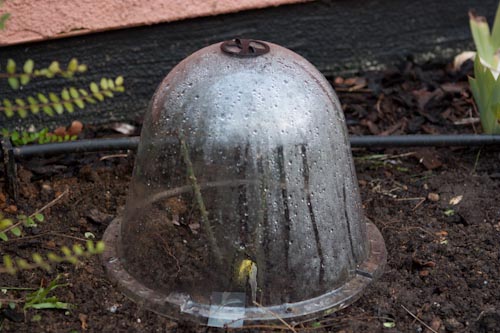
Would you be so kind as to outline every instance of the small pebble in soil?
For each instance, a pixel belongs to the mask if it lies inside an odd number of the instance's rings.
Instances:
[[[430,192],[427,197],[429,201],[435,202],[439,201],[440,195],[436,193]]]
[[[118,309],[119,306],[116,304],[108,308],[108,312],[109,311],[112,313],[116,313]]]

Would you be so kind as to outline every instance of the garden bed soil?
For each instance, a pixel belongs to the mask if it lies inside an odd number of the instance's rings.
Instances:
[[[360,300],[349,307],[325,318],[295,326],[296,331],[344,332],[500,332],[500,207],[498,201],[500,190],[500,148],[415,148],[370,150],[354,149],[355,163],[366,216],[377,225],[384,237],[388,252],[388,263],[384,274],[368,288]],[[124,207],[135,155],[130,153],[110,157],[111,153],[72,155],[22,161],[19,166],[20,200],[14,204],[0,191],[0,208],[5,215],[30,214],[68,190],[56,204],[44,211],[46,219],[38,227],[26,230],[26,235],[2,243],[1,254],[28,258],[29,253],[53,251],[61,246],[80,242],[88,231],[100,239],[108,224]],[[470,72],[470,62],[457,72],[443,66],[417,67],[410,62],[401,67],[348,79],[332,78],[344,107],[351,134],[385,135],[419,133],[440,134],[478,132],[480,126],[467,89],[466,74]],[[60,264],[51,273],[39,270],[26,271],[13,276],[0,274],[0,286],[36,288],[52,280],[59,274],[68,286],[57,289],[56,293],[60,300],[74,305],[74,309],[68,312],[57,310],[28,310],[25,315],[18,305],[13,311],[5,307],[0,313],[4,332],[218,332],[213,328],[197,327],[175,322],[145,310],[122,295],[108,279],[98,257],[91,257],[79,265]],[[22,299],[26,291],[8,290],[0,296],[4,305],[7,299]],[[108,130],[87,130],[87,136],[104,135]],[[36,314],[41,315],[41,320],[33,321]]]

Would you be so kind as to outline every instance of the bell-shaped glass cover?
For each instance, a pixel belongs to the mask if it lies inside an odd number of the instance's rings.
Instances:
[[[348,137],[339,101],[329,84],[314,66],[295,53],[271,43],[253,42],[266,47],[262,54],[239,55],[226,52],[220,43],[204,48],[185,59],[172,70],[157,89],[144,122],[127,204],[121,221],[119,255],[124,270],[146,290],[152,290],[162,305],[151,308],[176,319],[186,313],[212,326],[240,326],[243,320],[276,320],[276,314],[285,318],[321,313],[335,306],[342,307],[351,302],[371,274],[360,269],[370,258],[370,238],[362,211]]]

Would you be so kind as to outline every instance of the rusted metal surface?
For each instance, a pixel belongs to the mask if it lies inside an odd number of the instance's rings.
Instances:
[[[250,39],[236,39],[232,40],[226,41],[221,44],[221,50],[225,53],[233,56],[245,58],[250,57],[256,57],[265,54],[269,52],[269,45],[264,42]]]

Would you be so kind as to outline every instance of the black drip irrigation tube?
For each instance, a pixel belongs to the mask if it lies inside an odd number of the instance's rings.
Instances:
[[[125,150],[136,150],[139,142],[139,137],[133,137],[98,139],[90,139],[59,143],[55,143],[39,145],[29,145],[18,147],[13,147],[10,139],[0,139],[0,159],[4,164],[7,192],[16,201],[18,196],[17,174],[16,161],[24,158],[39,157],[62,154],[95,152]],[[500,145],[500,135],[397,135],[393,136],[350,136],[351,147],[362,148],[417,147],[481,146],[494,145]],[[175,144],[179,141],[175,137],[164,138]]]

